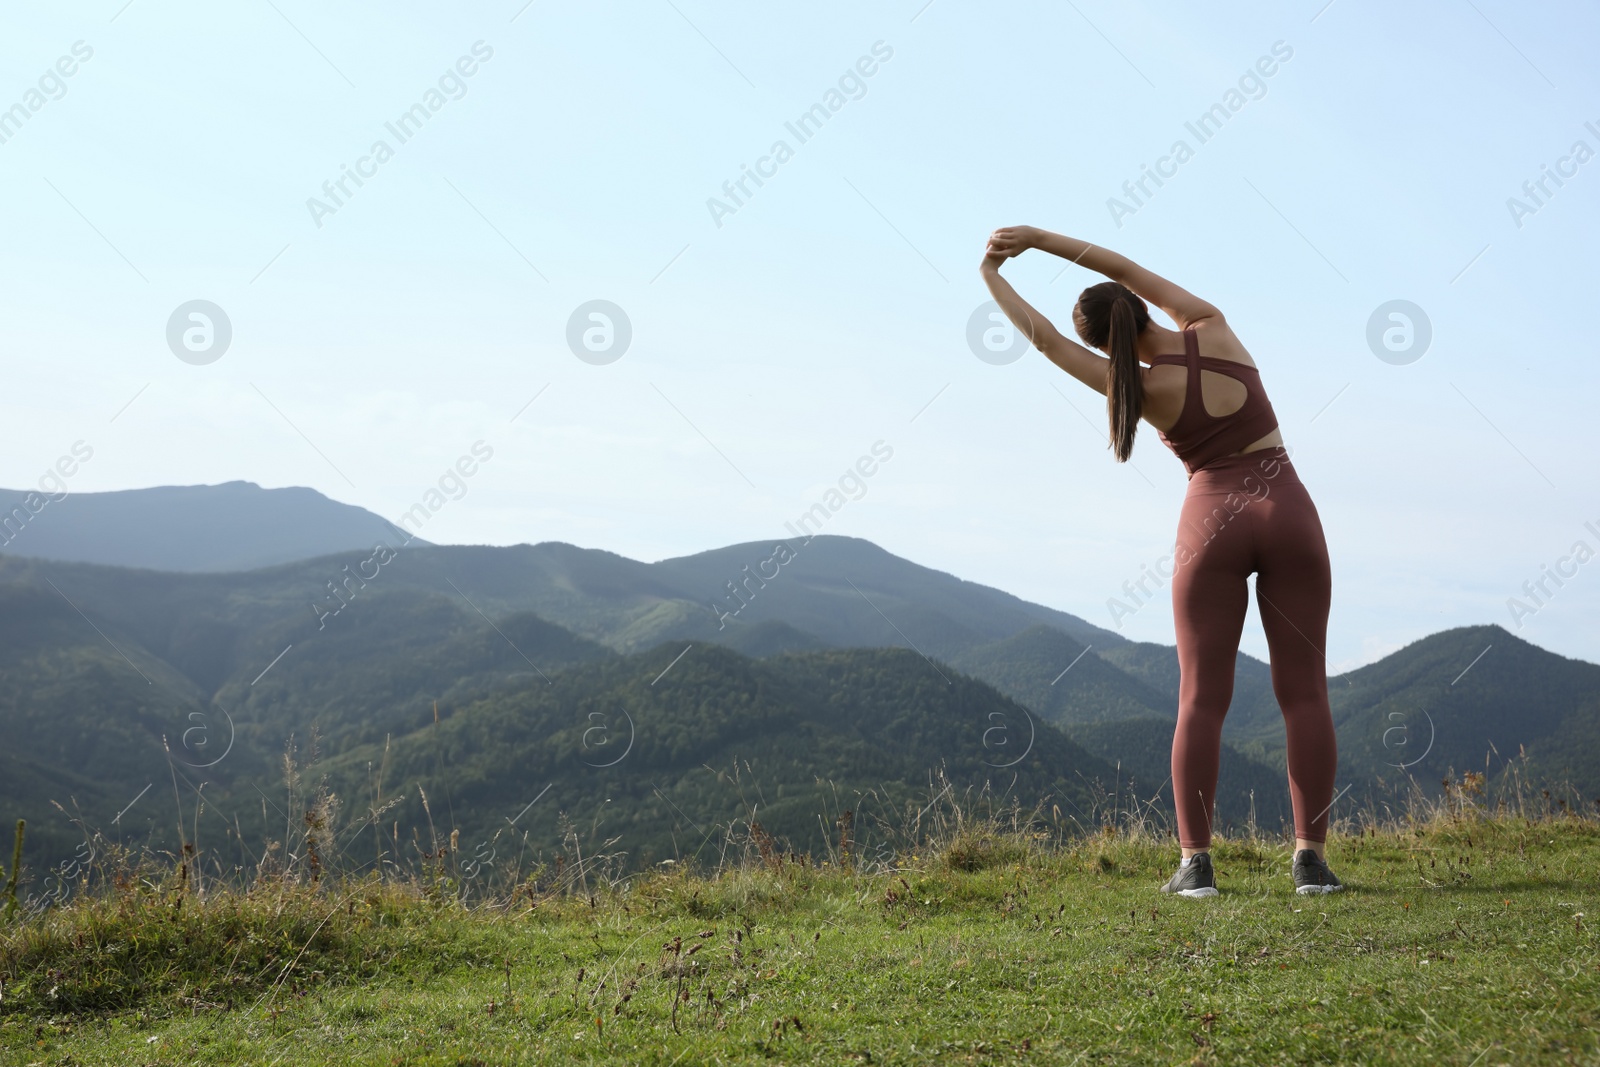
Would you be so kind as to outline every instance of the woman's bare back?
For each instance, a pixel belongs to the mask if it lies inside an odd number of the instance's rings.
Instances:
[[[1187,395],[1187,370],[1182,364],[1165,364],[1140,368],[1144,389],[1143,419],[1162,432],[1171,429],[1181,416]],[[1204,357],[1235,362],[1254,368],[1256,364],[1221,314],[1191,323],[1199,352]],[[1205,412],[1214,417],[1223,417],[1238,412],[1249,395],[1244,383],[1224,373],[1201,369],[1201,399]],[[1163,330],[1151,337],[1150,351],[1140,350],[1142,361],[1159,354],[1182,353],[1181,333]],[[1240,453],[1282,445],[1282,434],[1275,428],[1271,433],[1241,449]]]

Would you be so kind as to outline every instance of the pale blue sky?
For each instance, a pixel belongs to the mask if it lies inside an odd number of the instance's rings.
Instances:
[[[96,450],[70,484],[79,491],[248,479],[269,486],[306,485],[396,519],[478,439],[495,454],[424,531],[431,541],[502,544],[559,539],[649,560],[777,536],[880,438],[895,454],[828,526],[921,562],[1111,626],[1106,601],[1171,545],[1184,486],[1181,466],[1146,429],[1129,468],[1109,459],[1099,400],[1034,353],[1003,367],[978,360],[965,342],[967,318],[988,297],[975,269],[989,229],[1031,222],[1122,251],[1220,305],[1255,356],[1329,536],[1336,578],[1329,660],[1350,668],[1449,625],[1513,621],[1505,602],[1582,540],[1600,551],[1592,306],[1600,159],[1589,161],[1518,227],[1506,201],[1582,141],[1600,152],[1593,5],[1347,0],[1200,7],[1175,3],[824,3],[786,10],[689,0],[606,3],[310,5],[297,0],[213,5],[114,1],[8,11],[0,46],[0,108],[51,96],[0,144],[0,190],[11,205],[0,244],[6,401],[0,485],[26,487],[80,438]],[[1557,652],[1600,661],[1600,559],[1582,566],[1516,633]],[[1432,347],[1405,366],[1379,361],[1365,342],[1369,315],[1392,298],[1414,301],[1432,320]],[[179,361],[165,341],[168,316],[191,299],[213,300],[232,320],[231,347],[207,366]],[[632,320],[632,346],[607,366],[580,361],[566,345],[568,316],[591,299],[614,301]],[[1006,269],[1016,286],[1066,329],[1074,294],[1095,277],[1033,252]],[[1278,42],[1293,53],[1205,145],[1185,129]],[[879,42],[893,53],[807,144],[785,130]],[[406,144],[384,130],[480,42],[492,53]],[[1119,228],[1106,202],[1182,137],[1195,155]],[[781,137],[795,154],[719,228],[706,203]],[[395,152],[319,229],[306,203],[382,137]],[[1129,637],[1171,641],[1166,597],[1122,621]],[[80,41],[94,53],[57,84],[46,73]],[[1244,648],[1266,653],[1254,618]]]

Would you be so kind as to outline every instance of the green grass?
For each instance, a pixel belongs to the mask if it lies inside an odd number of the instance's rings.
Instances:
[[[1350,889],[1324,898],[1292,894],[1287,846],[1271,841],[1218,841],[1213,849],[1223,895],[1207,902],[1158,895],[1177,850],[1146,835],[1115,833],[1053,845],[966,831],[934,853],[902,856],[903,871],[855,872],[789,863],[643,876],[594,896],[521,894],[509,907],[464,907],[450,896],[377,881],[313,886],[265,883],[199,900],[168,883],[129,882],[0,933],[0,1064],[769,1064],[1011,1064],[1600,1063],[1600,959],[1590,919],[1599,920],[1600,823],[1570,816],[1539,819],[1459,817],[1335,839],[1329,857]]]

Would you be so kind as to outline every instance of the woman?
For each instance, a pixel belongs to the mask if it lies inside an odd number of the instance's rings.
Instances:
[[[1066,372],[1107,397],[1110,445],[1119,463],[1129,458],[1140,418],[1150,423],[1190,473],[1173,559],[1172,592],[1181,678],[1171,769],[1182,858],[1178,870],[1161,890],[1187,898],[1218,895],[1209,850],[1223,718],[1231,702],[1236,656],[1248,602],[1247,576],[1254,572],[1260,613],[1270,652],[1272,682],[1286,725],[1288,771],[1297,838],[1292,873],[1297,893],[1327,893],[1343,888],[1325,861],[1324,846],[1335,775],[1336,744],[1327,695],[1325,643],[1331,588],[1328,554],[1317,511],[1291,465],[1254,362],[1217,308],[1116,253],[1034,227],[1010,227],[992,233],[980,270],[997,304],[1039,351]],[[1065,338],[999,275],[1000,264],[1030,248],[1040,248],[1112,279],[1083,290],[1072,313],[1077,336],[1104,357]],[[1177,332],[1150,321],[1146,299],[1181,327]]]

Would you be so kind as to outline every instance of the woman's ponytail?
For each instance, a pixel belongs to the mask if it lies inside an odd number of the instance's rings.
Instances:
[[[1136,351],[1136,337],[1139,332],[1132,307],[1126,298],[1118,298],[1111,303],[1108,341],[1109,369],[1107,383],[1107,400],[1111,445],[1117,462],[1126,462],[1131,454],[1142,410],[1143,388]]]
[[[1074,326],[1085,343],[1106,353],[1109,359],[1106,389],[1110,445],[1118,462],[1126,462],[1131,455],[1139,421],[1142,415],[1143,385],[1137,353],[1137,339],[1149,321],[1149,313],[1144,301],[1120,283],[1106,282],[1084,289],[1074,310]]]

